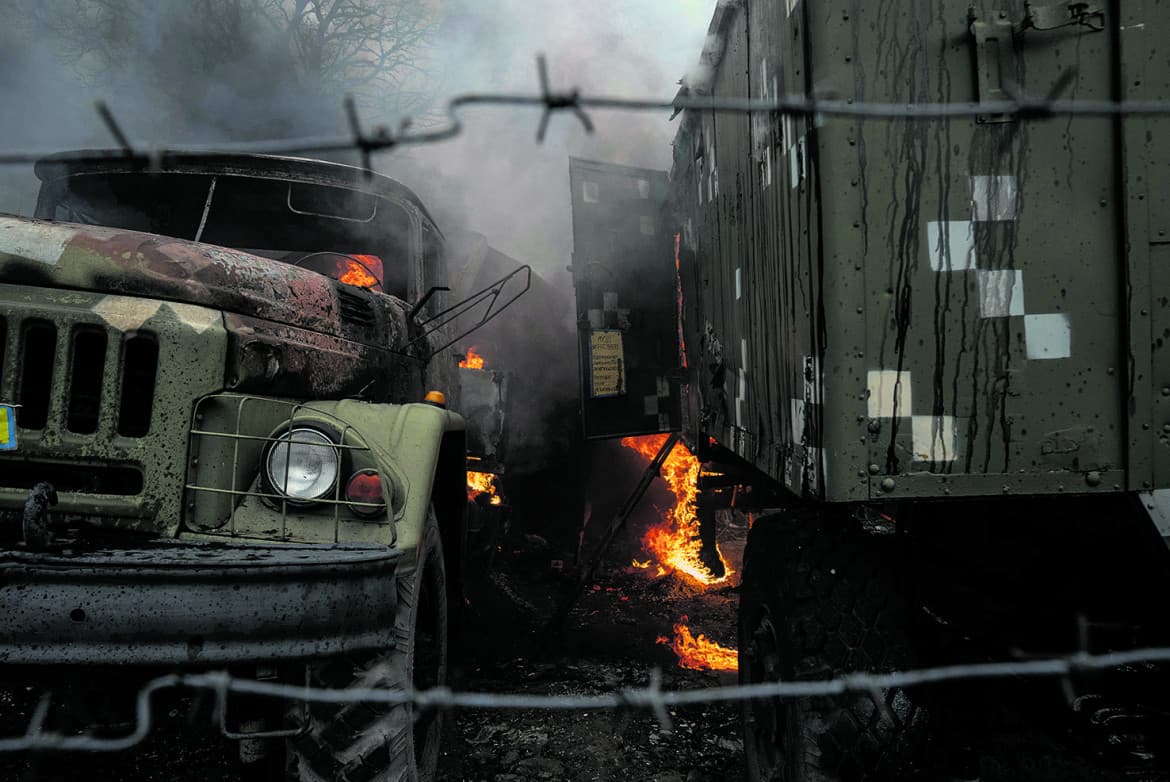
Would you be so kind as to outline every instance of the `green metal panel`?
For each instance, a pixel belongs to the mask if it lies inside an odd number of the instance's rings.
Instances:
[[[579,340],[581,394],[586,438],[602,438],[674,431],[680,427],[679,353],[677,345],[678,318],[675,275],[672,263],[674,236],[662,219],[667,189],[666,173],[571,158],[570,163],[574,241],[573,268]]]
[[[710,434],[793,490],[830,500],[968,495],[1113,491],[1170,483],[1170,371],[1156,367],[1170,334],[1160,244],[1170,232],[1166,206],[1165,175],[1157,122],[1078,117],[1021,123],[994,116],[925,121],[796,120],[687,111],[676,141],[673,180],[683,233],[688,355],[692,372],[687,420],[695,438]],[[1111,5],[1092,24],[1028,30],[1025,19],[1068,10],[1011,0],[943,3],[779,0],[720,6],[701,60],[711,71],[691,91],[743,98],[817,91],[861,102],[966,102],[1018,90],[1042,96],[1064,81],[1065,97],[1086,100],[1165,97],[1168,85],[1147,72],[1166,24],[1164,7]]]

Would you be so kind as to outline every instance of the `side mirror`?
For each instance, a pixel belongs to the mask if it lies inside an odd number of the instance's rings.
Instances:
[[[432,356],[439,353],[465,337],[496,317],[530,289],[532,273],[530,265],[523,265],[495,282],[420,323],[423,332],[412,341],[411,345],[424,340],[433,333],[456,322],[462,317],[483,306],[474,324],[432,352]],[[411,309],[411,316],[416,315],[436,291],[449,289],[434,287]]]

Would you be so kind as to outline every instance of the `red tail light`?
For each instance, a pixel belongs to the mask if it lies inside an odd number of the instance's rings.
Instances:
[[[348,481],[346,488],[346,498],[351,503],[363,503],[359,505],[351,504],[349,509],[356,515],[367,517],[375,516],[385,512],[385,505],[382,480],[378,472],[372,469],[363,469],[353,474]]]

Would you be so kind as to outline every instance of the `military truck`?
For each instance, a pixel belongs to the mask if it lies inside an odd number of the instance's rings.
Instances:
[[[43,725],[59,732],[144,728],[131,709],[141,684],[161,671],[225,669],[242,678],[324,687],[425,688],[445,683],[450,622],[458,605],[466,523],[466,424],[459,414],[453,340],[500,311],[526,288],[526,267],[457,302],[448,301],[443,236],[417,196],[389,178],[334,163],[271,156],[170,153],[152,158],[80,152],[42,160],[34,168],[42,183],[34,219],[0,215],[0,673],[21,691],[48,678],[57,697]],[[433,779],[442,715],[400,707],[290,703],[227,696],[218,726],[238,743],[241,762],[271,779]],[[61,709],[62,691],[89,693]]]
[[[965,117],[885,120],[690,109],[680,112],[671,174],[572,160],[574,252],[587,430],[592,437],[680,429],[693,450],[748,487],[772,493],[782,512],[754,517],[743,566],[738,629],[742,682],[830,678],[853,671],[1111,649],[1166,641],[1167,526],[1143,512],[1170,483],[1170,322],[1166,190],[1169,160],[1158,146],[1166,121],[1138,116],[1026,116],[980,112]],[[1150,3],[751,0],[718,4],[700,61],[681,94],[767,100],[786,95],[899,105],[997,101],[1019,94],[1099,101],[1170,99],[1170,74],[1155,54],[1170,29],[1170,14]],[[745,742],[750,779],[823,780],[926,773],[926,778],[1002,778],[1013,753],[997,753],[981,698],[997,688],[952,686],[845,697],[752,702],[745,708]],[[1133,716],[1143,709],[1124,697],[1097,715],[1114,690],[1095,679],[1106,701],[1075,698],[1072,720],[1089,723],[1068,752],[1148,764],[1159,741]],[[924,721],[942,726],[928,743],[943,770],[931,776],[915,747]],[[1006,778],[1032,778],[1018,766]]]

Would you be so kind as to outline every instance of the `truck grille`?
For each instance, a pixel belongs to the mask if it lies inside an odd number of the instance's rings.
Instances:
[[[60,349],[58,327],[51,321],[30,317],[10,328],[6,322],[0,330],[0,368],[4,363],[4,346],[8,341],[8,331],[18,337],[14,346],[15,371],[10,383],[4,384],[18,405],[17,424],[20,429],[30,431],[60,428],[73,434],[92,435],[98,431],[105,395],[113,391],[106,404],[116,410],[116,433],[125,437],[140,438],[149,434],[157,377],[159,352],[157,338],[146,331],[124,335],[97,324],[79,324],[69,333],[67,349]],[[61,398],[54,398],[54,383],[64,386]],[[119,353],[112,362],[109,353],[112,345]]]

